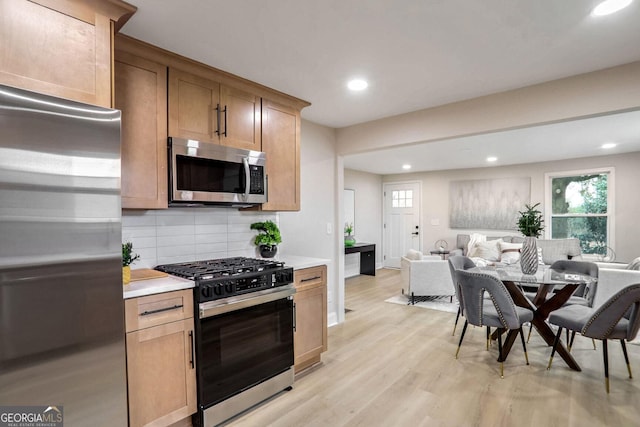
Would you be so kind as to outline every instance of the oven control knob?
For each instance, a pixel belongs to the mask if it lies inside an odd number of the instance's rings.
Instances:
[[[201,286],[201,295],[205,298],[210,298],[212,295],[212,291],[211,286]]]
[[[221,296],[223,293],[223,285],[221,284],[216,284],[213,290],[215,295],[217,296]]]
[[[226,294],[233,294],[234,290],[234,287],[232,283],[229,283],[225,285],[225,290]]]

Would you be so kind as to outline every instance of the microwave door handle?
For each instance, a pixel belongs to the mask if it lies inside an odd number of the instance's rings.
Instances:
[[[245,192],[244,196],[245,202],[248,198],[250,193],[250,180],[251,182],[250,175],[249,161],[248,157],[244,157],[243,160],[244,169],[245,173]]]

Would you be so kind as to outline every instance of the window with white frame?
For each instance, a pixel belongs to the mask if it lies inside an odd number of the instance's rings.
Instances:
[[[406,207],[409,208],[413,207],[413,190],[392,190],[392,207],[397,208],[399,207],[402,208]]]
[[[613,177],[614,169],[603,169],[547,174],[547,207],[547,236],[553,239],[570,238],[579,238],[583,258],[610,258],[613,252]]]

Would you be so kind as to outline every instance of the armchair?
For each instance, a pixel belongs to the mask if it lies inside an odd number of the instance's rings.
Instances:
[[[448,262],[443,260],[438,256],[423,256],[419,251],[412,251],[401,258],[402,293],[409,297],[409,304],[415,304],[416,297],[437,296],[453,296],[455,292]]]

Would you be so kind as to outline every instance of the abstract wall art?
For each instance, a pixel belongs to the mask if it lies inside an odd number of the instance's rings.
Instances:
[[[530,203],[530,178],[506,178],[504,179],[495,179],[456,181],[450,182],[450,228],[477,229],[515,230],[518,212],[524,209],[524,205]]]

